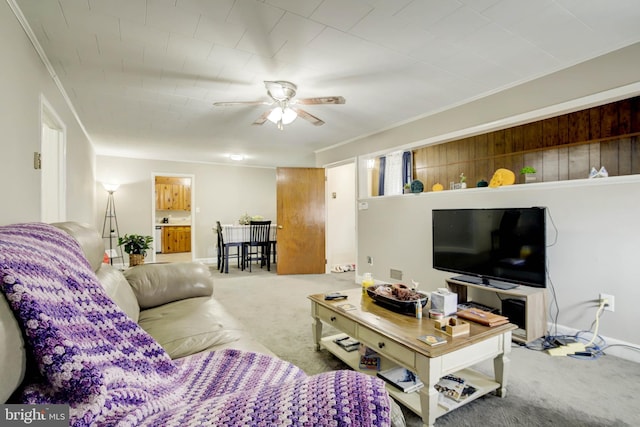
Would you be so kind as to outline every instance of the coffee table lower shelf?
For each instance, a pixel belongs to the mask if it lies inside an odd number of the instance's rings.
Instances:
[[[436,417],[440,417],[450,411],[455,409],[499,388],[500,384],[483,374],[471,368],[467,368],[454,372],[456,376],[463,378],[469,383],[476,387],[477,391],[457,404],[447,409],[440,405],[437,406]],[[352,369],[375,377],[378,372],[374,370],[362,369],[359,366],[360,355],[358,351],[354,351],[348,352],[334,342],[335,339],[346,335],[344,333],[325,337],[320,340],[321,347],[325,349],[341,360]],[[418,391],[407,393],[401,391],[387,383],[387,389],[390,395],[397,401],[409,409],[417,415],[422,417],[421,410],[420,393]],[[381,370],[393,368],[397,364],[383,357],[381,359]]]

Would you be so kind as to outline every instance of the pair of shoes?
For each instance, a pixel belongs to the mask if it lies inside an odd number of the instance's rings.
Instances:
[[[342,272],[355,271],[355,264],[347,264],[345,265],[336,265],[332,268],[332,272],[337,272],[335,273]]]
[[[589,179],[596,178],[608,177],[608,173],[604,166],[602,166],[599,171],[594,167],[593,166],[589,174]]]

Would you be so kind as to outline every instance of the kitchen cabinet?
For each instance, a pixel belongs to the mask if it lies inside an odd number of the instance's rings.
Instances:
[[[189,178],[171,177],[156,177],[155,182],[156,210],[172,210],[191,211],[191,187]]]
[[[191,226],[163,226],[162,235],[162,253],[170,253],[191,252]]]

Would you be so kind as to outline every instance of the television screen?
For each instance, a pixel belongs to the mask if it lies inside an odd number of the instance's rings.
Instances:
[[[546,287],[546,243],[545,208],[451,209],[434,209],[432,215],[433,237],[433,265],[435,269],[462,274],[459,280],[505,288],[514,286],[500,286],[503,282],[538,287]]]

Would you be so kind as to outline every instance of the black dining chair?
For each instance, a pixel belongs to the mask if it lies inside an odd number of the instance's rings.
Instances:
[[[241,262],[244,262],[242,254],[243,244],[242,242],[225,243],[223,230],[220,221],[216,221],[217,236],[218,242],[218,264],[220,273],[224,272],[228,274],[229,259],[237,258],[238,268],[241,268]],[[229,252],[235,247],[235,253]]]
[[[217,262],[218,270],[221,271],[223,266],[223,243],[222,230],[221,225],[219,221],[216,221],[216,230],[217,242],[216,246],[217,250]]]
[[[260,261],[261,268],[265,265],[267,266],[267,270],[270,271],[270,249],[271,245],[270,240],[270,230],[271,221],[250,221],[249,228],[249,240],[244,243],[243,254],[244,252],[244,268],[248,268],[251,273],[251,265],[253,261]]]

